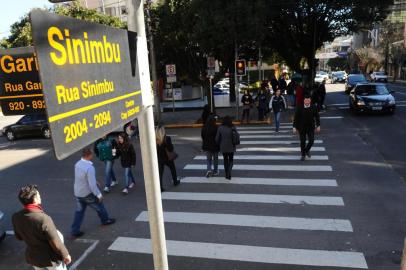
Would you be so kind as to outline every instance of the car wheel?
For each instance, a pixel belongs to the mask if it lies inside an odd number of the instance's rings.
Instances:
[[[49,128],[44,128],[42,133],[44,137],[44,138],[49,139],[51,138],[51,132]]]
[[[15,135],[13,131],[9,130],[6,132],[6,134],[7,140],[11,141],[15,140]]]

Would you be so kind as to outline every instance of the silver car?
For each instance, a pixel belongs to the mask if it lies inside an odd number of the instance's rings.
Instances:
[[[4,222],[4,213],[0,211],[0,241],[1,241],[5,238],[6,234]]]

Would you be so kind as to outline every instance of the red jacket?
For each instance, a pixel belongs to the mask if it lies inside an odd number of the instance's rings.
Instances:
[[[298,85],[297,84],[295,91],[296,101],[296,105],[303,105],[304,95],[304,88],[302,86]]]

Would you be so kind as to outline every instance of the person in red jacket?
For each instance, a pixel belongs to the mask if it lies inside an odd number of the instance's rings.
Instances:
[[[295,92],[296,101],[295,103],[297,107],[302,106],[303,106],[304,93],[304,89],[303,84],[304,83],[300,82],[296,85]]]

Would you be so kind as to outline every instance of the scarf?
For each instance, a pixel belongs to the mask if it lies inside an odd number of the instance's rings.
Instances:
[[[43,211],[43,209],[41,205],[35,204],[26,204],[28,205],[24,205],[24,209],[28,210],[29,211],[38,210]]]

